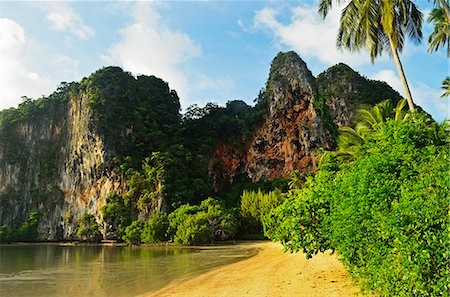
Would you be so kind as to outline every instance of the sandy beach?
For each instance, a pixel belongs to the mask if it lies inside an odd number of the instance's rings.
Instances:
[[[358,287],[353,284],[343,265],[337,260],[336,256],[328,253],[320,254],[309,260],[301,253],[296,254],[284,253],[280,244],[269,242],[248,242],[238,244],[254,248],[258,248],[259,252],[251,258],[216,269],[189,280],[178,282],[174,282],[159,290],[142,295],[146,297],[172,297],[176,296],[193,297],[231,297],[235,296],[282,297],[337,297],[360,296]]]

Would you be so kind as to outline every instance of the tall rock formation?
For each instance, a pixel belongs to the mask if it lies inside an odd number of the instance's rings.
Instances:
[[[272,63],[265,93],[265,98],[268,102],[268,114],[262,126],[258,129],[246,155],[245,161],[246,165],[245,171],[252,180],[269,179],[289,176],[293,170],[299,170],[303,172],[309,172],[315,169],[315,153],[319,147],[328,148],[332,147],[334,140],[315,107],[318,93],[315,79],[304,61],[295,52],[279,53]]]
[[[101,221],[101,207],[105,205],[107,196],[114,193],[121,194],[125,189],[124,178],[113,158],[159,149],[153,143],[156,137],[161,144],[166,137],[160,135],[165,133],[170,134],[170,126],[178,125],[180,119],[178,98],[174,92],[169,90],[167,83],[154,77],[143,76],[136,78],[116,67],[108,67],[98,71],[79,83],[64,84],[57,91],[47,98],[22,103],[18,109],[5,110],[0,113],[0,225],[7,225],[17,228],[31,211],[38,211],[41,215],[38,231],[41,239],[50,240],[75,239],[79,218],[86,213],[95,215],[97,222]],[[160,123],[155,123],[155,117],[165,118],[165,127],[157,127]],[[155,111],[155,105],[160,109]]]
[[[244,140],[242,147],[237,148],[222,142],[216,147],[210,162],[210,174],[214,180],[216,189],[221,189],[221,184],[233,182],[238,176],[247,176],[254,181],[269,180],[280,177],[287,177],[296,169],[302,174],[307,174],[315,170],[315,162],[317,150],[321,148],[329,149],[334,147],[337,128],[353,124],[358,108],[365,105],[373,105],[384,100],[389,99],[395,103],[402,97],[384,82],[366,79],[346,65],[341,63],[330,68],[322,73],[316,78],[312,75],[305,62],[294,52],[278,53],[272,62],[268,80],[259,102],[267,109],[263,123],[254,133],[252,137]]]
[[[111,226],[118,225],[116,217],[104,218],[101,209],[110,197],[120,197],[122,210],[134,212],[129,219],[148,218],[153,209],[161,209],[169,199],[177,205],[195,202],[212,194],[212,186],[217,191],[227,190],[227,186],[241,176],[257,181],[289,176],[294,169],[306,174],[315,170],[315,160],[318,149],[335,147],[336,127],[352,123],[357,108],[362,104],[373,104],[389,98],[395,101],[401,97],[384,83],[367,80],[344,64],[335,65],[315,78],[295,52],[278,53],[272,63],[268,80],[256,107],[251,107],[240,101],[229,102],[224,109],[211,104],[202,109],[191,107],[192,118],[181,121],[178,95],[162,80],[152,76],[133,76],[117,67],[102,68],[79,83],[64,83],[49,97],[33,101],[27,100],[16,109],[0,111],[0,226],[6,225],[17,230],[31,212],[38,211],[41,215],[38,231],[40,240],[77,239],[76,231],[84,214],[91,214],[102,227],[104,238],[115,232]],[[120,194],[128,192],[124,172],[131,169],[144,180],[134,185],[138,192],[146,191],[146,195],[134,196],[128,205]],[[148,164],[154,155],[162,159],[155,159],[155,169]],[[142,166],[150,166],[146,173]]]
[[[388,99],[393,101],[394,105],[402,98],[399,94],[384,82],[374,80],[370,80],[362,76],[345,64],[341,63],[331,67],[322,73],[318,75],[316,81],[321,99],[325,101],[333,121],[338,127],[347,126],[354,124],[354,119],[357,109],[364,105],[368,105],[372,106],[384,100]]]

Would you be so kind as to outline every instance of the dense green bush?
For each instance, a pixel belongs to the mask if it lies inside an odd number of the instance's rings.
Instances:
[[[38,235],[38,230],[37,230],[39,222],[41,215],[37,212],[34,211],[29,213],[27,219],[20,227],[17,233],[17,240],[22,241],[34,241],[37,239]]]
[[[38,237],[38,227],[41,216],[40,212],[33,211],[28,214],[26,221],[22,223],[18,229],[11,228],[6,225],[0,226],[0,243],[6,242],[19,241],[25,241],[27,242],[36,241]]]
[[[95,216],[91,214],[86,213],[82,215],[82,216],[79,220],[79,226],[76,233],[80,240],[84,241],[97,242],[101,240],[101,234],[100,232],[98,223],[96,221]]]
[[[285,195],[279,190],[272,191],[268,193],[264,193],[259,188],[258,191],[250,191],[244,190],[241,197],[240,213],[242,218],[243,232],[247,234],[262,234],[262,228],[261,219],[266,215],[274,208],[281,204],[285,200]]]
[[[145,222],[141,220],[135,220],[130,225],[125,228],[125,233],[122,237],[122,239],[126,242],[134,244],[138,244],[142,242],[142,235],[145,228]]]
[[[121,240],[125,233],[125,228],[131,224],[135,215],[135,213],[128,200],[124,199],[123,195],[110,195],[106,197],[107,204],[103,206],[100,210],[102,214],[104,223],[106,228],[106,238],[111,239],[117,239]]]
[[[175,243],[192,245],[197,244],[211,243],[217,240],[224,240],[233,238],[235,234],[237,226],[237,221],[231,212],[228,210],[217,200],[209,197],[198,206],[182,205],[169,215],[169,223],[168,234],[170,239]]]
[[[145,243],[154,243],[167,241],[167,230],[169,225],[168,216],[164,213],[158,212],[154,212],[146,224],[144,229],[142,232],[141,241]]]
[[[388,121],[380,124],[366,140],[358,156],[350,163],[339,166],[326,162],[314,178],[308,178],[304,188],[291,194],[284,204],[273,211],[264,221],[266,234],[272,239],[279,240],[291,251],[304,250],[309,256],[327,249],[335,249],[352,274],[360,280],[365,288],[371,289],[381,296],[448,296],[449,229],[449,165],[448,135],[444,127],[427,121],[422,115],[416,114],[415,119],[403,122]]]
[[[217,240],[225,240],[233,238],[236,232],[237,226],[237,221],[231,212],[224,207],[222,203],[217,200],[212,198],[208,198],[199,205],[192,206],[187,204],[181,206],[169,215],[163,213],[157,212],[152,213],[148,221],[138,220],[133,221],[130,225],[125,228],[125,234],[121,237],[124,241],[135,244],[144,243],[153,243],[166,241],[170,241],[179,244],[195,245],[196,244],[207,244],[212,243]]]
[[[151,214],[149,221],[137,220],[133,221],[130,225],[126,227],[122,239],[126,242],[134,244],[147,243],[155,243],[167,241],[167,231],[169,224],[167,214],[159,212],[155,212]]]
[[[8,226],[4,225],[3,225],[1,226],[0,227],[0,243],[4,243],[11,242],[13,240],[10,228]]]
[[[267,215],[262,218],[262,222],[264,227],[264,234],[271,239],[281,242],[286,249],[295,252],[302,250],[309,259],[313,255],[331,248],[328,236],[327,219],[330,209],[330,202],[327,198],[328,193],[333,190],[336,173],[332,170],[327,170],[323,168],[313,177],[308,177],[302,189],[290,191],[287,195],[287,199],[281,206],[274,209]]]

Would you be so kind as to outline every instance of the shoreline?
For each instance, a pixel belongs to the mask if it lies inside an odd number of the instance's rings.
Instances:
[[[292,254],[283,252],[281,244],[266,241],[250,242],[238,242],[235,247],[257,248],[258,252],[253,256],[244,260],[223,266],[190,279],[174,281],[161,289],[143,294],[138,297],[219,297],[247,296],[264,297],[337,297],[362,296],[358,287],[352,281],[344,266],[338,260],[336,256],[328,253],[318,254],[308,261],[302,253]]]
[[[232,240],[228,241],[221,241],[217,243],[212,244],[196,245],[185,245],[166,242],[156,243],[145,243],[136,245],[128,243],[123,242],[111,241],[93,242],[71,241],[48,241],[18,242],[0,243],[0,247],[7,246],[39,246],[37,245],[46,246],[97,246],[104,247],[102,246],[113,247],[143,247],[147,248],[156,247],[172,247],[177,248],[196,249],[219,248],[234,246],[248,242],[259,242],[256,240],[237,240],[233,241]]]

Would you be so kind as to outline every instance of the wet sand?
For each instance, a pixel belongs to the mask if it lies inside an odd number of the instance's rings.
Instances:
[[[189,280],[174,282],[159,290],[142,295],[146,297],[173,297],[177,296],[190,297],[234,297],[247,296],[264,297],[339,297],[360,296],[358,287],[353,284],[343,265],[337,260],[336,256],[328,253],[317,255],[308,261],[302,253],[295,254],[283,253],[281,244],[268,242],[251,242],[239,243],[239,247],[244,246],[251,248],[258,248],[259,252],[253,257],[211,271]]]

